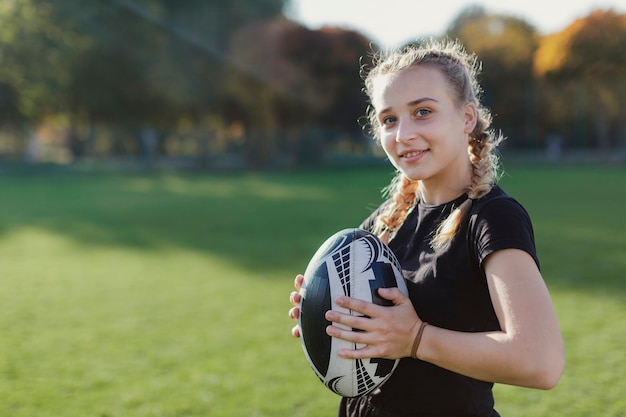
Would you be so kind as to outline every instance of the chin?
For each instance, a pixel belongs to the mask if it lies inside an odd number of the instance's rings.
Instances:
[[[426,179],[428,177],[423,172],[410,169],[400,169],[403,175],[413,181],[418,181]]]

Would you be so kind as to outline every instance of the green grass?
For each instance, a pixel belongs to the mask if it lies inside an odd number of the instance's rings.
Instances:
[[[294,274],[303,270],[310,256],[325,238],[341,228],[357,225],[379,202],[379,190],[390,180],[391,170],[375,168],[282,174],[152,175],[0,176],[0,417],[70,417],[297,416],[318,417],[335,415],[338,398],[319,383],[305,360],[298,342],[290,336],[291,321],[287,315]],[[496,387],[497,407],[503,416],[626,416],[624,343],[626,331],[626,226],[623,215],[626,204],[626,171],[621,167],[573,166],[569,167],[511,166],[501,184],[527,207],[534,221],[543,274],[553,295],[566,343],[568,363],[560,385],[547,392],[504,386]]]

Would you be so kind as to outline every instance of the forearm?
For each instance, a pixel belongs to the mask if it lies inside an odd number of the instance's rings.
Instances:
[[[558,352],[558,346],[546,346],[551,340],[538,341],[534,343],[524,342],[524,338],[513,336],[503,332],[466,333],[448,330],[429,325],[425,328],[420,345],[417,351],[417,358],[457,373],[481,380],[542,389],[550,389],[555,385],[559,378],[562,367],[561,358]]]

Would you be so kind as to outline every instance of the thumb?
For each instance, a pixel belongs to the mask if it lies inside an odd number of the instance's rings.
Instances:
[[[395,305],[399,305],[405,303],[409,298],[404,294],[396,287],[392,287],[390,288],[379,288],[378,291],[379,296],[385,299],[391,301]]]

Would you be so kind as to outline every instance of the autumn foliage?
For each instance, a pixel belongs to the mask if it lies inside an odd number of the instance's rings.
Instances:
[[[534,63],[534,74],[541,83],[545,95],[542,103],[546,110],[544,122],[567,133],[572,141],[585,146],[596,146],[607,152],[612,148],[625,147],[626,122],[626,15],[621,15],[609,10],[596,10],[585,18],[576,20],[561,32],[543,38],[536,53]]]
[[[208,164],[226,155],[239,157],[248,166],[319,164],[336,152],[364,155],[371,153],[372,143],[358,124],[368,104],[362,89],[361,73],[378,46],[357,31],[333,27],[307,28],[281,15],[285,0],[222,2],[217,0],[174,2],[166,0],[116,1],[113,6],[69,0],[16,0],[0,8],[0,154],[17,156],[34,145],[54,146],[66,153],[62,160],[72,161],[79,157],[145,153],[147,144],[153,143],[152,152],[193,157]],[[598,148],[609,154],[626,149],[626,15],[610,10],[596,10],[555,34],[540,34],[530,24],[517,17],[491,13],[473,5],[462,11],[441,36],[460,39],[469,51],[476,53],[482,64],[483,99],[494,115],[494,127],[510,139],[504,143],[510,148],[544,148],[556,138],[562,149]]]

